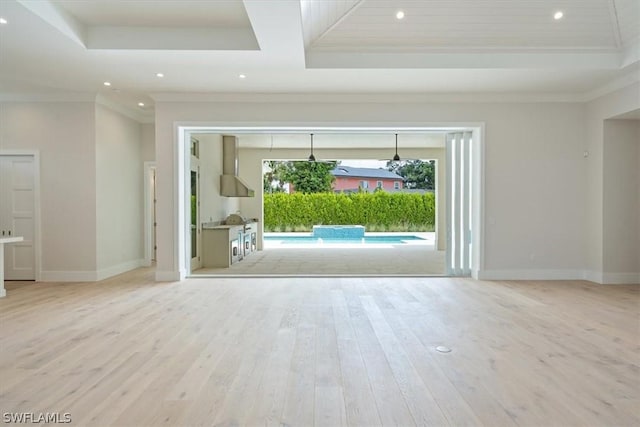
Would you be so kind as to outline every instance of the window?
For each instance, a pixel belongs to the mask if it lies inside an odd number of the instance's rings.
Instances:
[[[397,181],[395,181],[394,184],[394,189],[396,190],[400,189],[400,183]]]
[[[360,181],[360,187],[363,189],[368,189],[369,187],[369,182],[367,181]]]
[[[377,181],[377,183],[376,187],[379,188],[383,188],[383,182],[381,181]]]

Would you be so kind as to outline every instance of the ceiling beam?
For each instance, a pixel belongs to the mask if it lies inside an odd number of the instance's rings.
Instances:
[[[83,47],[86,47],[86,27],[79,21],[65,10],[48,0],[33,1],[23,0],[17,0],[17,2],[55,28],[70,39]]]
[[[258,44],[251,28],[196,28],[136,27],[97,26],[87,28],[87,49],[112,49],[165,50],[258,50]]]
[[[280,66],[293,66],[297,68],[304,68],[305,61],[304,46],[300,1],[282,0],[244,0],[244,4],[261,51],[268,55],[271,62]]]

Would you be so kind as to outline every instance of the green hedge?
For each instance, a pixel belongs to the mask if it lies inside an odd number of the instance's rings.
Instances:
[[[389,193],[382,191],[371,193],[314,193],[310,194],[296,193],[292,194],[276,193],[264,195],[264,221],[265,231],[297,231],[310,230],[313,225],[364,225],[368,231],[433,231],[435,222],[435,198],[433,193],[418,194],[404,193]]]

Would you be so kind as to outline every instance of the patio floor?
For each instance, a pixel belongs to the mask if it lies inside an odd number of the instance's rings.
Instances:
[[[316,245],[284,244],[269,242],[265,243],[265,249],[252,254],[240,262],[234,264],[229,268],[205,268],[194,271],[192,275],[253,275],[260,276],[269,275],[284,276],[288,275],[303,276],[325,275],[356,276],[370,275],[381,276],[397,276],[444,275],[445,251],[435,251],[432,238],[421,244],[410,243],[406,244],[357,245],[340,245],[326,244],[322,246]]]

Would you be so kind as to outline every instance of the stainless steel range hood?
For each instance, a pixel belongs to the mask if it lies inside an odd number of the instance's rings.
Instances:
[[[237,148],[238,142],[236,136],[228,136],[224,135],[222,144],[223,172],[220,178],[220,195],[230,197],[255,197],[255,191],[248,186],[243,180],[238,177],[238,165]]]

